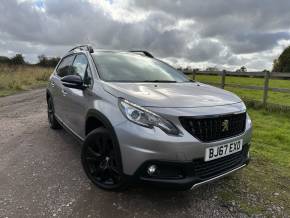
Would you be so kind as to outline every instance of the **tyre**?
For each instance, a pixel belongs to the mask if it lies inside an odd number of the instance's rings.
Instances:
[[[57,120],[54,113],[54,107],[53,102],[51,97],[49,97],[47,101],[47,109],[48,119],[49,125],[51,129],[60,129],[61,127],[61,126]]]
[[[89,133],[85,140],[83,145],[82,150],[81,158],[83,167],[89,179],[97,186],[102,189],[115,191],[122,190],[127,187],[127,182],[125,176],[122,171],[121,161],[119,148],[114,142],[112,134],[105,127],[101,127],[96,129]]]

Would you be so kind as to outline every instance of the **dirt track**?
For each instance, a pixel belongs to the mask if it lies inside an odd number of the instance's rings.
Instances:
[[[151,187],[135,187],[121,193],[103,191],[92,185],[83,172],[80,161],[80,155],[81,145],[71,136],[63,130],[54,131],[49,128],[47,122],[45,96],[45,89],[39,89],[0,99],[0,217],[76,217],[211,217],[216,216],[220,217],[245,216],[242,214],[233,212],[230,207],[223,205],[217,195],[217,190],[222,180],[217,183],[204,186],[198,189],[182,192],[155,189]]]

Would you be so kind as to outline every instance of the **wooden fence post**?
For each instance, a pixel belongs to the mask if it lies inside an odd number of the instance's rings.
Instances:
[[[271,72],[267,71],[265,73],[264,87],[263,102],[263,106],[266,106],[267,102],[268,95],[269,85],[270,73]]]
[[[192,74],[192,80],[195,81],[196,73],[197,70],[195,69],[193,69]]]
[[[222,75],[221,80],[221,88],[224,89],[225,87],[225,82],[226,74],[226,70],[224,70],[223,69],[222,73],[221,77]]]

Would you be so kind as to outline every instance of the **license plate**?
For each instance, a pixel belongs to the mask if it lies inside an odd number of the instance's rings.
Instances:
[[[241,140],[235,141],[225,144],[212,147],[206,148],[205,157],[205,161],[210,161],[216,159],[233,154],[242,150],[243,142],[242,138]]]

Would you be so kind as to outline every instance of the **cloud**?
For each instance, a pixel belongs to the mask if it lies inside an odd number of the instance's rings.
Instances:
[[[38,55],[42,53],[59,56],[75,44],[90,43],[98,48],[117,49],[144,49],[149,50],[156,56],[178,65],[188,64],[197,67],[216,66],[223,68],[234,68],[245,65],[253,69],[271,68],[272,61],[285,46],[290,38],[290,29],[289,25],[290,15],[288,11],[290,4],[288,0],[273,1],[267,0],[259,0],[255,1],[249,0],[233,0],[229,3],[225,0],[212,1],[208,0],[197,1],[185,0],[160,0],[156,1],[148,0],[116,0],[112,1],[101,0],[2,0],[0,7],[0,54],[5,55],[21,52],[31,61],[35,61]]]

